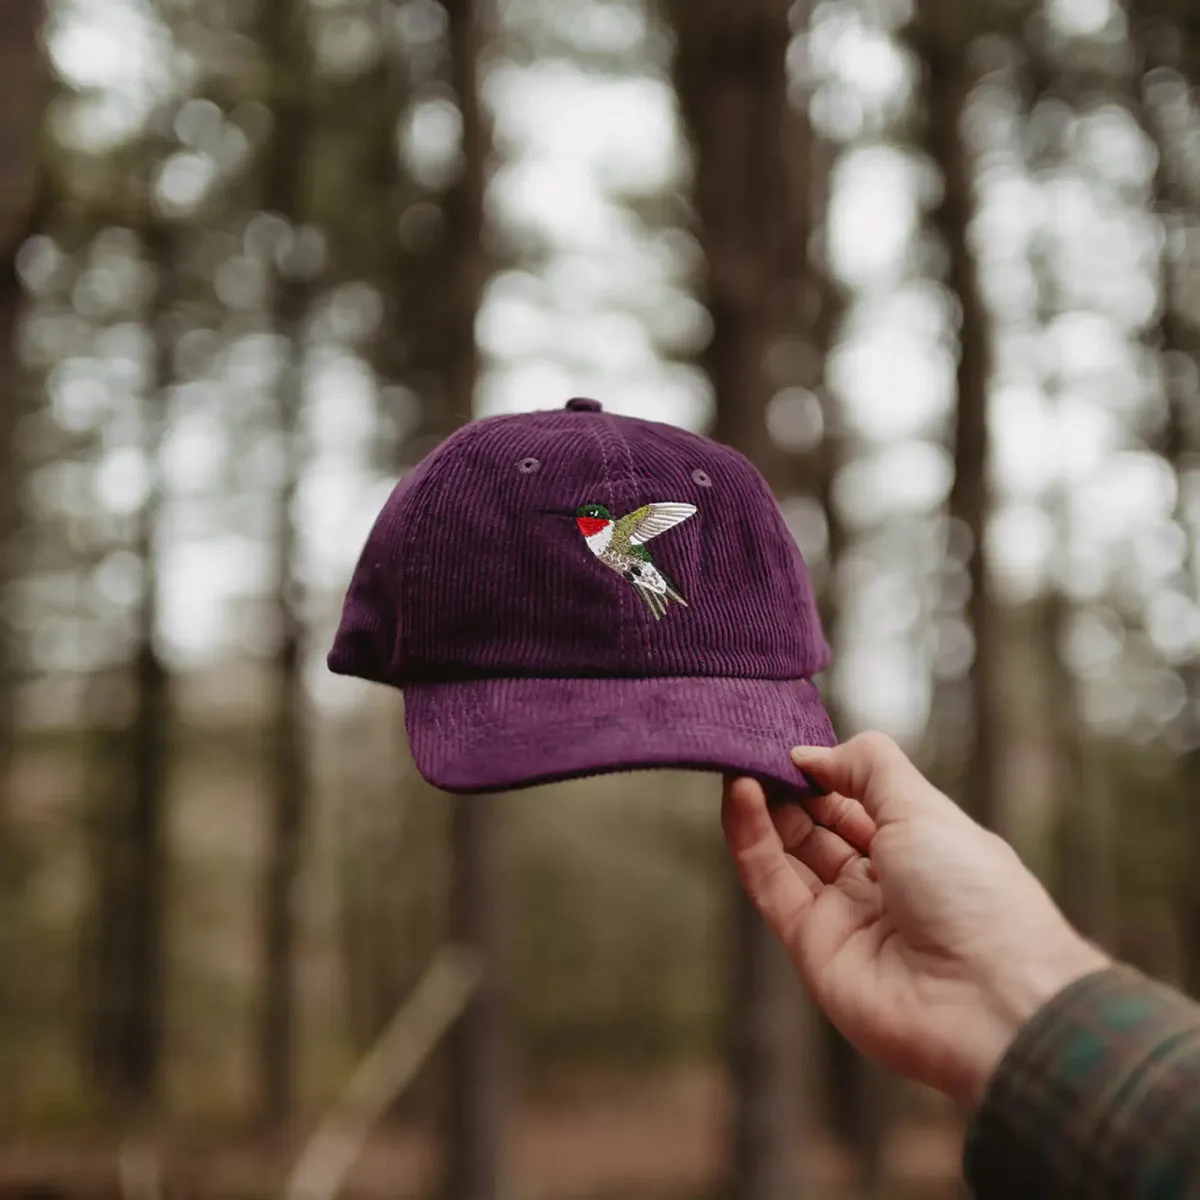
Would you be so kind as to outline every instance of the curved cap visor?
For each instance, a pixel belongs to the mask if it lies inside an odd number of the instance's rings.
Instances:
[[[459,793],[504,791],[583,776],[656,768],[675,768],[753,776],[788,793],[812,790],[789,756],[795,745],[837,745],[837,740],[815,685],[810,682],[735,678],[597,677],[590,678],[505,678],[409,685],[404,688],[406,723],[415,762],[424,779],[442,790]]]

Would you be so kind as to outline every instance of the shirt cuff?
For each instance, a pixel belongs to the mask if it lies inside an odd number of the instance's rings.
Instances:
[[[1023,1026],[989,1082],[966,1136],[963,1173],[978,1200],[1051,1197],[1184,1197],[1200,1175],[1200,1006],[1126,966],[1114,966],[1081,978],[1054,997]]]

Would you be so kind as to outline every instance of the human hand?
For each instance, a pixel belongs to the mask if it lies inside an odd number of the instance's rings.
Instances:
[[[1007,843],[986,830],[925,779],[894,742],[882,734],[868,732],[834,749],[802,748],[792,752],[796,763],[829,794],[769,810],[762,787],[753,779],[733,779],[726,784],[721,821],[742,885],[789,953],[810,994],[859,1051],[895,1072],[935,1087],[969,1108],[978,1105],[987,1081],[1023,1022],[1065,985],[1108,964],[1106,956],[1071,928],[1048,894]]]

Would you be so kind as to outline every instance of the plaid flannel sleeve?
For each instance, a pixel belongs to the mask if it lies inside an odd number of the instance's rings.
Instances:
[[[1129,968],[1119,965],[1088,976],[1065,989],[1026,1023],[998,1067],[968,1131],[964,1152],[964,1174],[977,1200],[1060,1197],[1172,1200],[1200,1196],[1200,1006]]]

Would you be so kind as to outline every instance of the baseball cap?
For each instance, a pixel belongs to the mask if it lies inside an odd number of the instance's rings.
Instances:
[[[501,792],[569,778],[651,768],[679,768],[758,777],[775,794],[809,790],[788,752],[796,744],[836,745],[835,735],[813,679],[831,659],[805,563],[766,481],[743,454],[703,436],[661,423],[606,413],[595,399],[575,398],[562,409],[482,418],[460,428],[403,477],[375,520],[351,580],[328,664],[332,671],[402,689],[411,750],[418,770],[433,785],[453,793]]]

